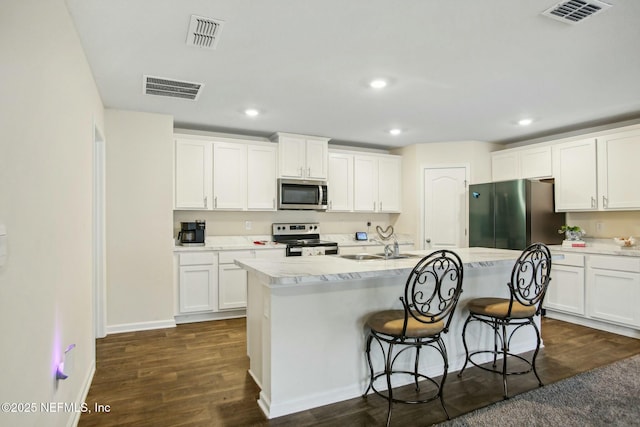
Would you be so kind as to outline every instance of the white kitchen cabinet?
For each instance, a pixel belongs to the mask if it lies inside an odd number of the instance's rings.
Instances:
[[[519,167],[519,158],[517,150],[504,150],[491,153],[492,181],[496,182],[515,179],[518,179],[520,174]]]
[[[213,251],[201,251],[190,253],[179,253],[179,313],[182,314],[198,312],[206,312],[217,311],[218,307],[217,284],[218,277],[217,272],[217,264]]]
[[[555,187],[555,205],[556,211],[580,211],[597,210],[598,206],[596,159],[596,142],[595,138],[581,140],[558,144],[553,146],[553,152]]]
[[[552,167],[552,153],[551,146],[546,145],[544,146],[535,146],[528,148],[507,149],[491,153],[492,163],[492,181],[496,182],[508,180],[519,179],[549,178],[553,176]]]
[[[208,141],[203,141],[184,139],[175,139],[175,172],[174,176],[175,180],[175,184],[174,205],[175,209],[207,209],[211,207],[211,170],[212,166],[211,159],[212,144]]]
[[[388,155],[354,155],[354,210],[364,212],[401,212],[401,157]]]
[[[273,139],[278,142],[278,153],[279,177],[283,178],[298,179],[311,179],[326,180],[328,172],[328,138],[323,138],[293,134],[277,133]]]
[[[588,296],[588,315],[592,318],[615,322],[627,326],[640,327],[640,258],[634,257],[612,256],[589,256],[586,281]]]
[[[283,248],[281,249],[247,250],[227,251],[220,251],[218,254],[219,267],[218,272],[219,293],[218,294],[218,309],[223,310],[246,308],[247,302],[247,272],[235,264],[235,259],[266,258],[284,258],[287,250]]]
[[[246,208],[247,198],[247,145],[236,143],[230,143],[214,142],[213,147],[213,209],[242,210]]]
[[[551,280],[545,297],[544,308],[581,315],[585,315],[585,291],[584,268],[584,255],[568,253],[564,253],[564,259],[560,260],[553,260],[552,265]]]
[[[341,211],[348,212],[353,211],[354,166],[354,157],[352,154],[333,152],[329,152],[328,179],[328,211]]]
[[[270,146],[264,145],[249,145],[247,148],[247,210],[276,210],[277,185],[277,151],[275,145]]]
[[[640,159],[640,130],[634,130],[602,136],[598,138],[597,143],[598,157],[598,173],[599,205],[602,210],[640,209],[640,187],[638,183],[638,159]]]

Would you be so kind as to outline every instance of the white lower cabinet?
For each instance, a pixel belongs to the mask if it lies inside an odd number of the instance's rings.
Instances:
[[[234,251],[221,251],[218,255],[219,264],[218,277],[218,306],[219,310],[224,310],[246,308],[247,304],[247,272],[235,264],[235,259],[260,258],[277,258],[285,256],[285,248],[281,249],[248,250]]]
[[[588,313],[590,317],[614,322],[630,326],[640,327],[640,258],[605,256],[590,256],[586,285],[589,296]]]
[[[550,317],[631,336],[640,336],[640,257],[586,254],[586,255],[565,252],[563,260],[553,260],[551,280],[545,299],[544,307]]]
[[[544,308],[551,309],[581,315],[585,315],[585,297],[584,274],[584,256],[575,254],[565,254],[565,259],[552,262],[552,279],[549,285],[545,299]]]
[[[213,251],[201,251],[203,252],[185,253],[179,254],[179,313],[185,313],[204,312],[217,310],[217,263]]]

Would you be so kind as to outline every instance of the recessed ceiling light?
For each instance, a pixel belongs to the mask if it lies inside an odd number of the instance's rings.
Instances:
[[[259,115],[260,114],[258,110],[250,108],[251,109],[247,109],[244,111],[247,116],[251,117],[255,117]]]
[[[532,124],[533,120],[534,119],[526,118],[518,121],[518,125],[523,126],[527,126],[531,124]]]
[[[373,80],[369,83],[370,87],[371,87],[375,89],[381,89],[387,86],[387,81],[383,79],[377,79]]]
[[[402,130],[397,128],[394,128],[389,131],[390,134],[396,136],[396,135],[400,135],[402,132]]]

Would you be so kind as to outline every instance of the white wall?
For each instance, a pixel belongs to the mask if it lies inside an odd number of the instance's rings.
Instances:
[[[106,229],[107,251],[107,332],[174,326],[173,298],[172,217],[173,123],[172,116],[117,110],[105,110],[106,132]]]
[[[6,224],[8,235],[8,255],[5,266],[0,267],[0,365],[3,369],[0,384],[0,402],[81,402],[94,369],[94,345],[92,303],[92,157],[93,120],[103,129],[103,108],[98,92],[72,22],[63,0],[3,0],[0,4],[0,127],[0,223]],[[39,406],[36,413],[24,414],[0,413],[0,426],[62,426],[70,424],[78,414],[73,412],[44,413]],[[55,382],[55,367],[66,347],[75,343],[72,373],[67,380]]]
[[[500,146],[495,144],[477,141],[462,141],[458,142],[428,143],[413,145],[394,150],[394,154],[401,154],[403,158],[403,210],[396,223],[396,232],[413,233],[417,248],[420,247],[421,238],[417,231],[421,229],[422,197],[422,168],[430,166],[457,165],[468,164],[470,168],[470,184],[491,181],[491,152],[497,150]]]

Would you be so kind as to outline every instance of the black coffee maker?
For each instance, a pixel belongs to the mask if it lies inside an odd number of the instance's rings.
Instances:
[[[180,245],[187,246],[204,246],[205,242],[205,220],[197,220],[194,222],[181,222],[181,230],[178,234],[178,240]]]

